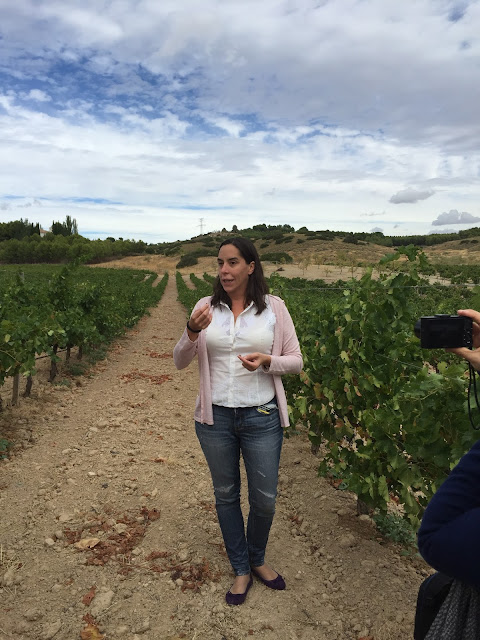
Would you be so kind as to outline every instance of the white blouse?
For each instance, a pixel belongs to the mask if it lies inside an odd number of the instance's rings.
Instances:
[[[257,307],[252,303],[238,316],[235,323],[232,311],[224,302],[212,309],[212,322],[205,330],[212,389],[212,404],[234,408],[260,406],[272,400],[275,394],[273,377],[264,371],[262,366],[252,373],[245,368],[237,356],[257,352],[271,355],[274,335],[275,316],[267,301],[267,308],[260,314],[255,316]]]

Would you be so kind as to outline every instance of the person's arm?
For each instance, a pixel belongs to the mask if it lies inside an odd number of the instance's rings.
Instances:
[[[462,458],[432,498],[425,511],[418,534],[418,544],[421,555],[432,567],[453,577],[480,588],[480,440]],[[465,347],[446,350],[468,360],[476,370],[480,370],[480,313],[471,309],[457,311],[459,315],[473,318],[473,351]]]
[[[189,328],[185,327],[184,331],[180,339],[174,348],[173,355],[174,363],[177,369],[182,369],[188,366],[196,355],[198,348],[198,338],[201,331],[208,327],[212,319],[212,315],[210,305],[203,300],[198,302],[195,306],[188,322]]]
[[[298,374],[302,370],[303,364],[303,360],[293,321],[284,302],[280,301],[281,305],[280,310],[282,317],[283,325],[282,346],[280,355],[272,355],[268,373],[273,375],[294,374]]]
[[[256,352],[242,356],[238,356],[244,367],[250,371],[254,371],[261,366],[265,372],[274,375],[280,375],[292,373],[300,373],[303,365],[303,361],[293,322],[289,313],[283,301],[280,301],[281,306],[279,308],[282,315],[283,328],[281,352],[281,355],[270,355]]]
[[[480,588],[480,440],[471,449],[460,461],[437,491],[426,508],[418,534],[418,546],[421,554],[432,567],[455,578]]]
[[[193,310],[190,318],[187,323],[186,330],[190,341],[195,342],[198,338],[200,332],[208,327],[212,319],[212,313],[208,302],[203,304],[197,303]]]
[[[472,351],[466,347],[454,348],[448,349],[446,350],[460,356],[470,362],[477,371],[480,371],[480,313],[471,309],[467,309],[465,310],[458,310],[458,315],[469,317],[471,318],[473,322],[472,326],[473,336],[473,346],[475,347]]]

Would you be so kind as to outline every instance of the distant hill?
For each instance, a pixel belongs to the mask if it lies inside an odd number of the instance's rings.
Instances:
[[[366,233],[355,233],[326,230],[313,231],[303,227],[296,230],[290,225],[269,225],[261,224],[245,229],[239,229],[234,225],[230,231],[226,229],[197,236],[182,241],[154,243],[110,237],[104,240],[91,240],[76,232],[76,221],[67,217],[65,223],[53,223],[51,232],[41,235],[39,225],[23,220],[0,223],[0,263],[31,263],[44,262],[57,263],[68,262],[77,258],[86,263],[96,263],[120,259],[127,256],[161,255],[178,268],[193,266],[201,259],[216,256],[218,247],[223,240],[238,235],[251,238],[263,259],[276,263],[356,265],[363,266],[376,263],[385,254],[394,251],[396,247],[413,244],[422,247],[433,262],[480,263],[480,228],[474,228],[454,234],[440,234],[409,236],[385,236],[382,232]]]
[[[471,237],[462,237],[458,234],[437,234],[430,236],[387,237],[382,234],[354,234],[343,232],[322,231],[318,232],[304,231],[286,231],[275,229],[259,230],[255,228],[244,230],[215,232],[168,244],[165,248],[164,255],[172,257],[190,256],[196,259],[208,256],[215,256],[217,247],[224,239],[238,235],[251,237],[261,257],[280,254],[276,262],[291,262],[287,259],[281,260],[282,253],[288,255],[295,264],[327,264],[364,266],[377,263],[383,256],[395,250],[394,241],[396,246],[415,244],[421,247],[432,262],[446,262],[468,264],[480,264],[480,229],[469,230]],[[436,244],[430,245],[413,242],[426,239]],[[479,237],[474,237],[477,231]]]

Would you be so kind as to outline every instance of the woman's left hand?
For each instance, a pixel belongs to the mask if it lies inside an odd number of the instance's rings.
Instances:
[[[271,356],[269,355],[256,352],[257,353],[248,354],[244,356],[239,355],[238,357],[242,363],[243,367],[250,371],[255,371],[260,367],[264,366],[268,368],[271,362]]]

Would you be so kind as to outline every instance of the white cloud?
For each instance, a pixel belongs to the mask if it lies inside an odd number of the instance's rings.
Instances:
[[[27,99],[28,99],[39,102],[47,102],[51,101],[51,97],[45,92],[41,90],[36,89],[32,89],[28,94]]]
[[[389,201],[394,204],[409,203],[415,203],[419,201],[424,200],[431,197],[435,193],[432,189],[426,190],[421,190],[410,188],[400,191],[393,195],[391,197]]]
[[[245,129],[244,124],[240,122],[224,117],[220,116],[214,117],[207,113],[203,113],[202,116],[205,120],[213,125],[213,126],[223,130],[231,136],[237,139]]]
[[[192,231],[186,220],[198,217],[199,206],[209,228],[274,221],[350,230],[366,230],[369,217],[382,216],[381,225],[400,225],[405,233],[426,232],[439,210],[479,210],[480,126],[476,109],[480,97],[479,42],[476,26],[480,20],[480,5],[423,0],[417,3],[386,3],[381,0],[347,0],[343,3],[301,1],[289,6],[269,0],[259,3],[212,0],[208,3],[140,0],[112,3],[84,0],[81,7],[72,0],[50,0],[39,5],[35,0],[18,0],[2,9],[0,48],[0,132],[4,162],[0,174],[0,199],[9,194],[40,199],[45,217],[81,197],[119,202],[115,219],[101,204],[78,211],[93,228],[117,223],[123,235],[158,226],[186,236]],[[386,203],[415,203],[415,207],[384,207]],[[418,185],[397,191],[399,185]]]
[[[440,226],[448,224],[470,224],[476,222],[480,222],[480,217],[471,214],[467,212],[460,212],[457,210],[450,210],[449,212],[445,212],[439,215],[432,223],[433,226]]]
[[[84,45],[99,44],[100,41],[111,43],[119,40],[123,34],[123,29],[108,12],[103,12],[101,7],[90,2],[84,2],[84,8],[79,8],[75,2],[58,2],[54,0],[36,7],[38,17],[43,20],[52,21],[51,24],[58,24],[60,32],[70,34],[74,40],[80,41]]]
[[[431,230],[427,233],[430,235],[443,234],[458,233],[458,229],[448,228],[446,229],[441,229]]]

